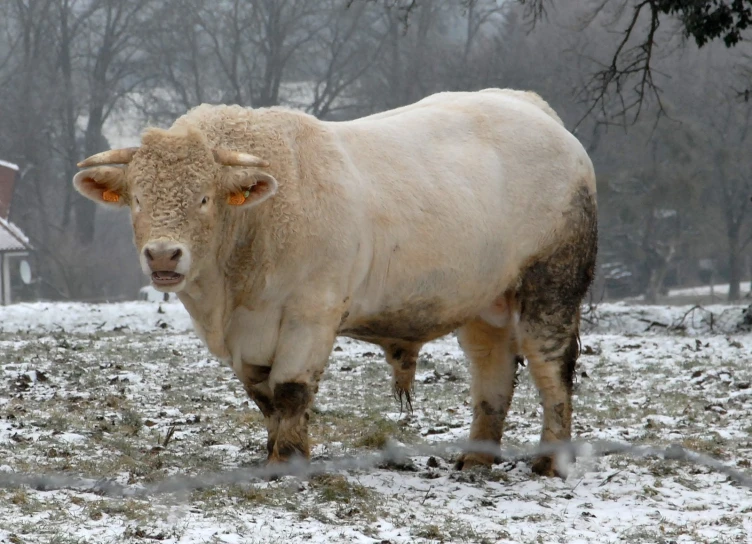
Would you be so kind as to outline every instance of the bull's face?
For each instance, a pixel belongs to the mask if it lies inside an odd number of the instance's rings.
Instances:
[[[144,134],[141,147],[105,152],[85,160],[79,166],[94,166],[78,173],[74,178],[74,187],[85,196],[103,205],[130,207],[136,245],[142,270],[151,278],[152,285],[159,290],[177,292],[199,276],[206,266],[216,266],[216,257],[223,230],[218,225],[226,215],[255,207],[276,193],[277,181],[261,169],[269,164],[252,155],[208,147],[202,134],[196,131],[166,131],[151,129]]]

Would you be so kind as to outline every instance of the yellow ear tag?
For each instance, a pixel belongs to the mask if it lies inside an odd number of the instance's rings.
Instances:
[[[111,202],[115,203],[119,201],[119,196],[116,192],[109,190],[105,190],[102,194],[102,199],[107,202]]]
[[[243,204],[250,195],[250,190],[246,190],[241,193],[235,193],[231,194],[228,198],[228,202],[230,205],[234,205],[238,206]]]

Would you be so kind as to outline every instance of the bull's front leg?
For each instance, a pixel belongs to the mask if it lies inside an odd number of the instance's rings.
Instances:
[[[318,310],[315,315],[305,311],[286,310],[280,331],[279,339],[268,381],[272,399],[272,406],[277,424],[273,443],[269,449],[269,462],[284,462],[297,453],[308,459],[310,453],[308,430],[309,410],[313,403],[320,377],[324,370],[333,347],[336,335],[336,329],[341,317],[341,310],[326,312],[320,310],[321,305],[310,305],[311,310]]]
[[[245,389],[249,396],[255,403],[263,415],[268,434],[267,443],[267,455],[271,456],[276,439],[279,420],[273,402],[273,395],[269,383],[269,377],[271,370],[271,366],[252,365],[244,364],[238,366],[235,370]]]

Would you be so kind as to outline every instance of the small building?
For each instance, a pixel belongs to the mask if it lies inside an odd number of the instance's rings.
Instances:
[[[28,239],[18,227],[9,221],[10,209],[18,167],[14,164],[0,160],[0,305],[5,305],[21,300],[26,300],[33,297],[31,259],[33,248]]]

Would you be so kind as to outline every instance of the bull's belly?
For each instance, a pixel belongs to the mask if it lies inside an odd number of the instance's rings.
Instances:
[[[377,343],[383,340],[400,340],[419,343],[430,341],[450,333],[476,317],[487,320],[496,327],[506,322],[507,309],[499,311],[498,301],[514,284],[518,275],[519,262],[502,258],[505,253],[501,247],[491,247],[490,252],[474,259],[463,254],[451,261],[469,264],[465,266],[443,266],[441,261],[429,267],[423,262],[400,260],[394,257],[385,265],[372,267],[369,274],[352,295],[352,301],[348,314],[344,316],[338,330],[339,335]]]
[[[422,303],[409,305],[395,309],[384,310],[374,314],[359,316],[353,319],[345,319],[339,329],[337,334],[379,344],[386,340],[401,340],[409,342],[427,342],[445,335],[455,330],[474,317],[478,312],[473,310],[449,311],[438,300]]]

